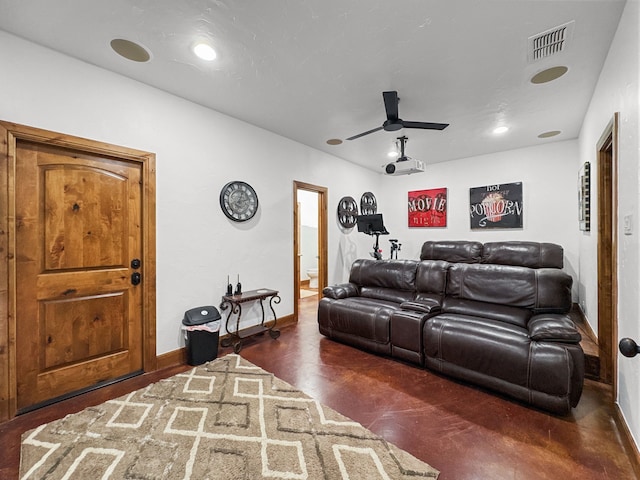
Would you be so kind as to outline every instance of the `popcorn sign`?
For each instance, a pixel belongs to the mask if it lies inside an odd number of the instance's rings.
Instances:
[[[523,208],[522,181],[517,183],[501,184],[470,188],[470,221],[471,229],[512,228],[522,228],[523,224]]]

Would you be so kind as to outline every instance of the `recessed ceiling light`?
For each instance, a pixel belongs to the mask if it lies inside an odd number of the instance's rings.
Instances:
[[[325,142],[330,145],[339,145],[343,143],[344,142],[340,139],[334,138],[326,140],[328,141]]]
[[[398,156],[398,152],[396,150],[392,150],[388,152],[387,156],[390,157],[396,157]]]
[[[113,39],[110,43],[111,47],[116,53],[129,60],[139,62],[147,62],[150,58],[149,52],[142,46],[134,42],[124,39]]]
[[[216,59],[217,55],[216,51],[208,44],[204,42],[200,42],[195,44],[193,48],[193,52],[201,59],[207,61],[212,61]]]
[[[500,127],[496,127],[493,131],[494,134],[499,135],[505,133],[509,130],[509,128],[505,126],[498,126]]]
[[[562,132],[558,130],[553,130],[555,131],[550,131],[544,132],[538,135],[538,138],[548,138],[556,136],[560,134]]]
[[[549,82],[555,80],[565,74],[569,69],[565,66],[556,66],[542,71],[538,73],[531,78],[531,83],[536,84],[540,84]]]

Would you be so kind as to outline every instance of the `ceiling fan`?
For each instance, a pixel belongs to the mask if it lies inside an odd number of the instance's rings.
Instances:
[[[402,128],[414,128],[425,129],[442,130],[450,124],[440,123],[421,122],[409,121],[405,121],[399,118],[398,113],[398,106],[399,100],[397,91],[386,91],[382,94],[383,96],[387,118],[381,126],[371,130],[347,138],[347,140],[353,140],[369,134],[383,129],[386,131],[396,131]]]

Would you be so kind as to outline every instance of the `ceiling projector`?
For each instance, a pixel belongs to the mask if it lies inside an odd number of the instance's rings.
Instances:
[[[424,172],[425,170],[425,166],[424,162],[406,157],[402,157],[398,160],[396,162],[390,163],[385,166],[385,173],[389,175],[407,175],[415,173]]]
[[[395,144],[399,146],[401,151],[400,156],[395,162],[387,164],[385,167],[385,173],[389,175],[408,175],[414,173],[424,172],[425,168],[425,163],[421,161],[413,159],[405,155],[405,145],[408,139],[405,135],[397,138],[398,142]]]

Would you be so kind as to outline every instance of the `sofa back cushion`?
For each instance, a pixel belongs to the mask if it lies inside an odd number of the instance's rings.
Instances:
[[[531,268],[563,268],[563,248],[559,245],[551,243],[528,242],[522,241],[511,241],[507,242],[490,242],[483,245],[481,263],[523,266]]]
[[[455,298],[529,309],[536,313],[546,312],[551,313],[563,313],[568,312],[571,306],[571,295],[572,277],[561,270],[548,268],[534,269],[526,267],[486,264],[456,264],[450,265],[446,291],[446,295]]]
[[[447,273],[450,265],[448,262],[440,260],[423,260],[418,263],[417,267],[415,284],[418,297],[422,294],[431,294],[444,295],[446,288]]]
[[[360,286],[360,296],[397,302],[412,301],[415,297],[416,270],[418,262],[414,260],[386,260],[378,261],[371,259],[357,259],[351,267],[349,282]]]
[[[442,260],[454,263],[480,263],[482,252],[482,243],[471,241],[426,241],[421,248],[420,260]]]

